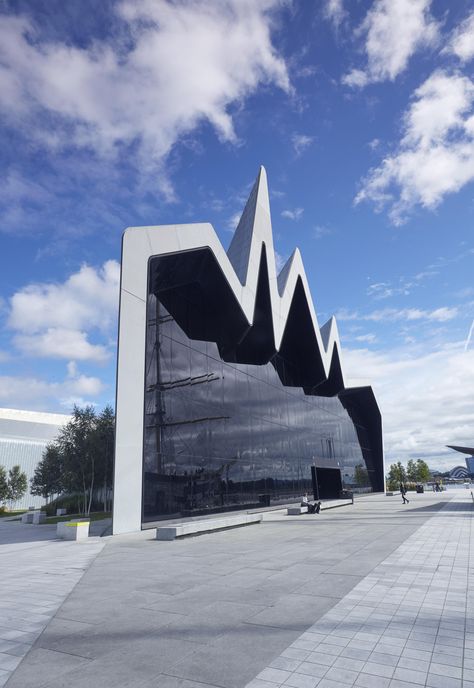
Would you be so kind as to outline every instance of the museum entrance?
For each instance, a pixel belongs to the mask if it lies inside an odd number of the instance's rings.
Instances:
[[[342,485],[341,470],[338,468],[325,468],[312,466],[311,470],[312,474],[312,479],[314,499],[318,500],[323,499],[338,499],[342,490]]]

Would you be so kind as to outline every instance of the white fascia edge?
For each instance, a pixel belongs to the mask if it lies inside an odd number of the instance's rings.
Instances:
[[[128,228],[123,234],[119,318],[119,339],[117,363],[116,422],[113,534],[132,532],[141,530],[143,454],[146,317],[148,262],[150,257],[206,248],[211,250],[248,321],[252,325],[262,247],[266,246],[275,346],[279,350],[297,281],[301,279],[312,320],[315,334],[327,378],[329,374],[334,348],[338,351],[340,364],[342,369],[340,342],[335,318],[331,318],[320,331],[300,252],[297,248],[280,272],[285,278],[278,284],[266,174],[263,166],[258,177],[254,220],[245,283],[241,282],[213,227],[210,223],[136,227]]]

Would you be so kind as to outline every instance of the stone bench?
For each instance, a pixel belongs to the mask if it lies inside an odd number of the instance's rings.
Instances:
[[[304,513],[308,513],[308,506],[292,506],[287,508],[287,515],[299,515]]]
[[[36,511],[32,513],[32,523],[37,525],[39,524],[46,523],[46,520],[47,516],[46,512]]]
[[[35,512],[33,511],[29,511],[24,513],[23,513],[21,517],[21,522],[24,523],[29,523],[29,524],[33,523],[33,517]]]
[[[225,516],[217,519],[206,519],[174,524],[157,528],[156,535],[156,539],[169,541],[179,537],[198,534],[208,533],[213,531],[260,523],[262,520],[262,514],[245,514],[241,515]]]
[[[65,508],[57,508],[56,511],[56,516],[62,516],[66,515],[67,511],[67,509]]]
[[[66,521],[57,523],[57,536],[62,539],[69,540],[76,540],[87,539],[89,536],[89,531],[90,521],[79,521]]]

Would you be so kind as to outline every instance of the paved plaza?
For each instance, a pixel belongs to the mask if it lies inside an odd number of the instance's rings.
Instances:
[[[473,503],[467,489],[434,494],[410,495],[410,504],[403,506],[399,496],[374,495],[357,499],[355,505],[312,515],[289,517],[280,511],[266,514],[262,524],[171,542],[156,542],[147,534],[96,539],[86,544],[58,542],[49,526],[0,523],[1,607],[0,657],[4,683],[10,688],[80,688],[90,686],[133,688],[274,688],[281,685],[303,688],[373,687],[378,688],[474,688],[474,623],[471,619],[470,556]]]

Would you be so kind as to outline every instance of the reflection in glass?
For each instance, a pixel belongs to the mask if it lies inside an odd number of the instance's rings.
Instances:
[[[274,361],[261,365],[223,362],[217,344],[189,338],[155,295],[148,296],[146,367],[143,516],[144,521],[263,506],[298,501],[303,494],[315,495],[314,467],[321,469],[321,476],[332,475],[327,469],[336,470],[340,487],[370,491],[374,486],[370,447],[364,427],[355,424],[348,411],[337,397],[307,396],[301,388],[283,386]],[[212,327],[205,323],[199,327]]]

